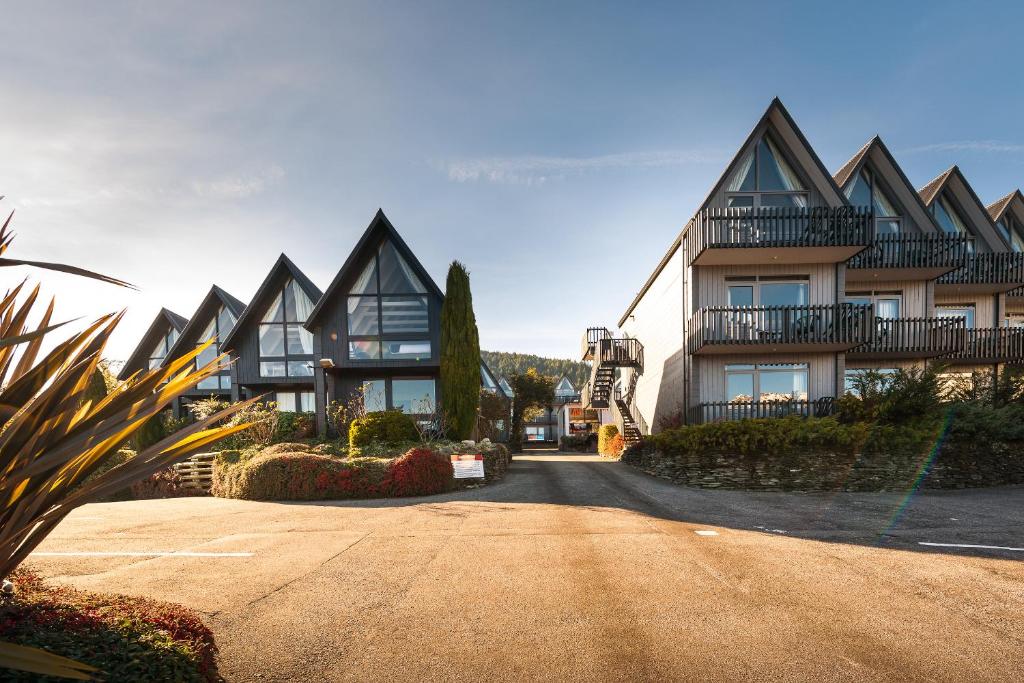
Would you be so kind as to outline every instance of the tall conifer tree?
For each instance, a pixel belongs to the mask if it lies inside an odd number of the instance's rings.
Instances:
[[[471,437],[478,411],[481,382],[479,336],[472,303],[469,275],[464,265],[457,261],[453,261],[448,272],[445,298],[440,315],[441,335],[440,344],[441,400],[442,408],[450,438],[461,440]]]

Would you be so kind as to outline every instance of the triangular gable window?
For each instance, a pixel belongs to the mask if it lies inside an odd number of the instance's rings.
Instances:
[[[798,175],[786,160],[780,149],[768,134],[764,134],[741,161],[727,186],[729,207],[807,207],[807,195],[805,186]]]
[[[281,288],[275,290],[274,297],[262,319],[259,327],[260,375],[264,377],[311,377],[313,373],[312,359],[313,347],[313,335],[302,327],[313,308],[313,302],[293,279],[289,278]]]
[[[197,347],[211,339],[215,341],[196,357],[197,368],[211,363],[220,353],[220,340],[226,336],[235,322],[235,317],[225,306],[221,306],[206,326],[196,342]],[[205,378],[196,385],[197,390],[227,390],[231,389],[230,374],[229,369],[223,369],[219,373]]]
[[[932,205],[932,211],[937,223],[946,233],[970,237],[974,237],[962,217],[946,193],[942,193],[939,197]],[[968,251],[974,252],[974,245],[973,240],[968,243]]]
[[[876,175],[864,166],[847,185],[844,191],[848,199],[853,206],[866,207],[872,207],[875,215],[877,235],[900,233],[900,213],[895,204],[876,180]]]
[[[385,241],[379,251],[380,291],[385,294],[426,294],[426,289],[407,262],[398,252],[391,241]]]

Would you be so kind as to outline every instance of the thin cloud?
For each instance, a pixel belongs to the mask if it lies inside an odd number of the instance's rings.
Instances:
[[[192,182],[192,189],[199,197],[221,199],[240,199],[260,194],[270,186],[280,181],[285,175],[284,171],[280,166],[273,165],[251,174],[221,177],[213,180]]]
[[[450,180],[457,182],[486,182],[500,184],[515,184],[538,185],[550,181],[591,172],[635,168],[650,168],[719,162],[725,157],[720,153],[692,150],[666,150],[660,151],[622,153],[588,157],[561,157],[539,156],[499,157],[453,160],[437,164]]]
[[[991,140],[969,140],[937,143],[908,148],[900,152],[904,154],[913,154],[937,152],[966,152],[989,153],[1024,153],[1024,144],[1011,143]]]

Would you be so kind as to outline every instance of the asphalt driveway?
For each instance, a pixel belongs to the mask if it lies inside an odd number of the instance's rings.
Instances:
[[[448,496],[392,501],[286,504],[198,498],[89,505],[74,512],[29,560],[43,574],[83,588],[145,595],[185,604],[206,613],[222,651],[221,672],[230,680],[800,680],[1022,680],[1024,668],[1024,488],[927,493],[806,495],[683,490],[595,456],[536,456],[516,459],[505,482]]]

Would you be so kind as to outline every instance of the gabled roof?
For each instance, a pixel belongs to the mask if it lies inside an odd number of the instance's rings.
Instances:
[[[390,239],[398,251],[425,285],[429,292],[443,299],[444,295],[411,250],[385,215],[382,209],[378,209],[374,217],[323,295],[316,303],[305,326],[312,331],[326,305],[336,294],[339,287],[352,275],[357,275],[353,271],[364,264],[369,251],[375,248],[385,238]]]
[[[1003,216],[1012,204],[1014,199],[1018,199],[1024,206],[1024,196],[1019,189],[1016,189],[1006,195],[987,207],[987,211],[994,222],[1001,220]]]
[[[168,330],[173,329],[179,333],[187,326],[188,320],[166,308],[162,307],[125,363],[118,375],[117,380],[125,380],[134,372],[133,368],[137,368],[144,357],[148,360],[148,356],[144,356],[155,343],[157,334],[164,335]]]
[[[186,326],[180,331],[178,339],[168,352],[165,360],[179,357],[192,342],[188,340],[195,334],[196,330],[208,322],[212,313],[222,304],[237,318],[241,316],[245,308],[245,304],[218,286],[214,284],[198,307]]]
[[[957,165],[954,165],[919,190],[919,194],[926,205],[930,207],[944,189],[949,188],[967,214],[964,219],[970,221],[980,233],[978,236],[985,240],[989,247],[994,251],[1001,251],[1009,249],[1009,245],[997,229],[988,211],[964,176]]]
[[[566,375],[562,375],[555,383],[554,386],[556,390],[561,385],[563,381],[568,383],[570,387],[574,392],[578,391],[578,390],[570,378]]]
[[[820,194],[832,205],[844,206],[848,204],[845,196],[779,98],[775,97],[750,132],[724,171],[698,208],[694,215],[707,207],[730,177],[731,173],[753,142],[770,123],[784,139],[780,140],[796,158],[800,168],[811,175],[810,179]],[[620,318],[618,325],[622,326],[681,244],[684,226],[650,276]]]
[[[287,273],[313,302],[319,301],[323,294],[316,286],[283,252],[270,270],[254,296],[239,317],[229,333],[225,337],[221,344],[223,349],[230,349],[233,342],[239,330],[252,318],[259,313],[269,295],[278,292],[272,287],[282,274]]]
[[[499,394],[506,399],[509,397],[501,383],[504,378],[498,379],[481,355],[480,363],[481,361],[481,371],[489,376],[494,383]]]
[[[942,229],[935,223],[934,218],[920,195],[879,136],[875,135],[833,176],[840,189],[870,160],[875,168],[880,172],[886,184],[890,185],[903,209],[912,215],[917,225],[923,229],[927,226],[940,233]],[[899,180],[900,187],[891,181],[893,177]]]

